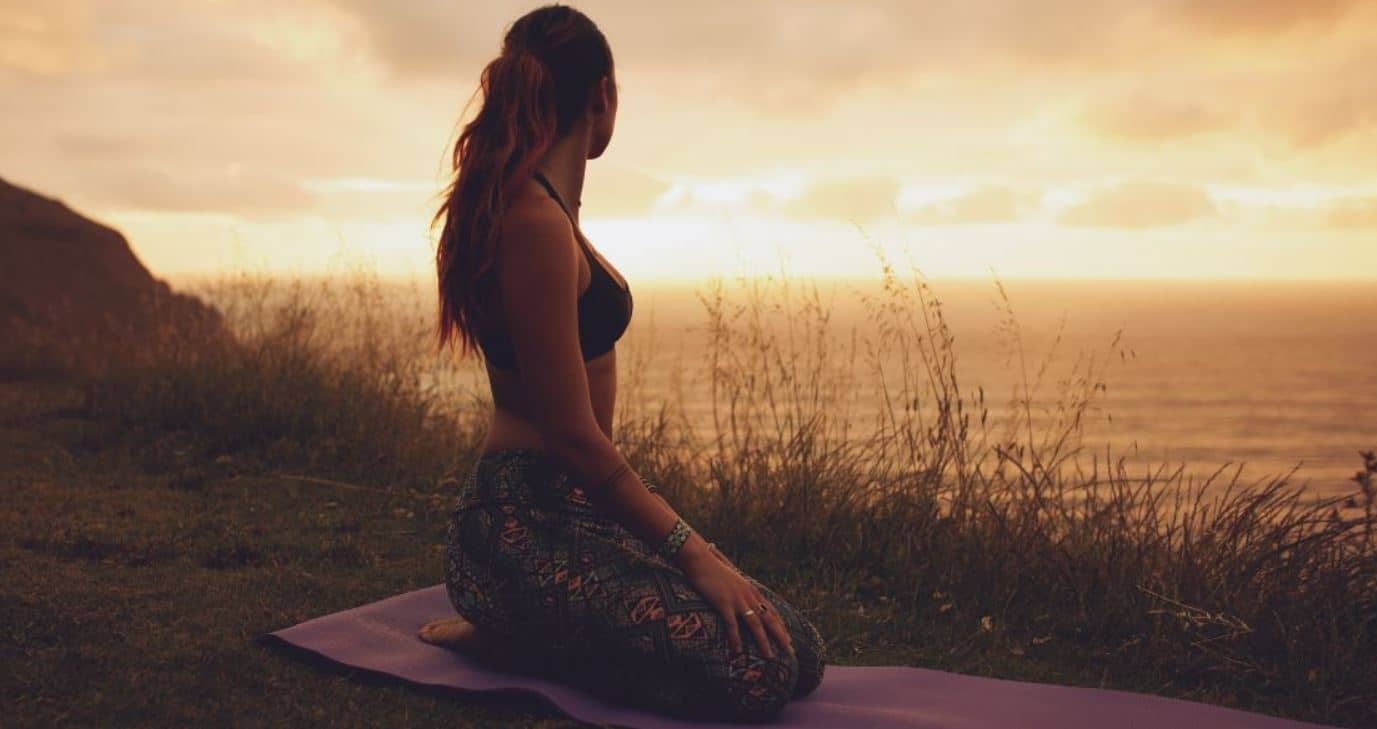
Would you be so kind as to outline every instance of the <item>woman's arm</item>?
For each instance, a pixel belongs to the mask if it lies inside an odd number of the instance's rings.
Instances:
[[[499,249],[502,259],[517,265],[497,264],[502,301],[523,384],[547,450],[564,465],[591,500],[600,504],[622,525],[653,547],[658,547],[680,518],[664,499],[652,494],[602,429],[594,416],[578,332],[578,262],[581,252],[567,217],[555,205],[532,200],[520,203],[524,208],[506,219]],[[705,540],[694,531],[676,558],[682,565],[689,560],[712,559]]]

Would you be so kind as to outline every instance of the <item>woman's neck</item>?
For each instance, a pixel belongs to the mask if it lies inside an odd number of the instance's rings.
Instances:
[[[579,215],[581,197],[586,168],[588,141],[585,134],[581,134],[576,129],[552,145],[537,166],[546,176],[570,210],[571,215],[577,220]]]

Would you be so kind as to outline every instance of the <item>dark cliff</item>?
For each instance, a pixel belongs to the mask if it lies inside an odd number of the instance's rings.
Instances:
[[[229,339],[220,313],[192,296],[172,291],[166,283],[155,278],[134,254],[125,238],[118,231],[78,214],[59,201],[13,185],[0,178],[0,375],[15,376],[45,372],[94,372],[136,363],[170,342],[222,342]]]

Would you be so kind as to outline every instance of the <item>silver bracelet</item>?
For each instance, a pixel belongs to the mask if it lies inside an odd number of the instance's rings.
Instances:
[[[672,562],[689,537],[692,529],[683,519],[679,518],[657,550],[659,555]]]
[[[658,486],[650,480],[642,476],[641,479],[643,483],[646,487],[650,493],[656,493],[660,490]]]

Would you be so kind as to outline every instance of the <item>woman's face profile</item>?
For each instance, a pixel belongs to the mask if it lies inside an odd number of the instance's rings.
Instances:
[[[609,144],[614,131],[618,102],[617,84],[614,76],[610,74],[600,79],[591,108],[593,134],[590,147],[589,159],[595,159],[601,156]]]

